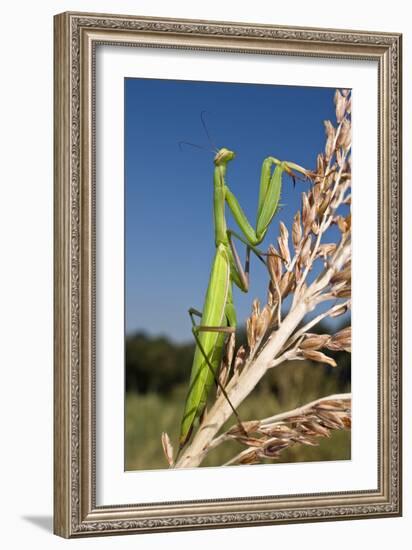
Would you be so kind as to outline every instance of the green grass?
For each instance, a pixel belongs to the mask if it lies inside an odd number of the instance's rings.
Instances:
[[[141,394],[130,392],[126,394],[126,470],[156,469],[168,467],[162,451],[161,434],[164,430],[168,433],[176,449],[182,412],[186,395],[186,386],[179,385],[167,396],[154,393]],[[332,369],[324,366],[301,362],[289,362],[287,365],[274,369],[246,400],[242,404],[239,409],[240,417],[245,420],[263,418],[298,406],[317,398],[337,392],[350,391],[348,377],[342,376],[342,368]],[[349,459],[351,446],[350,431],[337,431],[331,437],[319,439],[319,446],[315,447],[296,445],[285,451],[276,462],[293,462]],[[213,450],[201,466],[217,466],[228,460],[243,449],[235,442],[228,442]],[[233,418],[227,422],[227,427],[234,423]]]

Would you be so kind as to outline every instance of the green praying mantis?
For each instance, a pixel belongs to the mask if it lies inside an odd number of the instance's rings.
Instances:
[[[255,229],[252,227],[238,201],[226,183],[227,164],[235,158],[235,153],[227,148],[220,148],[214,158],[214,206],[215,252],[202,312],[192,308],[188,311],[192,322],[192,330],[196,343],[188,390],[181,425],[179,444],[181,450],[190,438],[195,421],[203,415],[210,390],[214,382],[218,384],[229,403],[241,426],[240,420],[224,389],[219,383],[217,376],[227,335],[236,331],[237,320],[232,291],[234,283],[242,292],[248,292],[250,255],[251,250],[263,261],[264,254],[256,248],[263,240],[272,221],[279,207],[283,176],[285,172],[295,179],[295,171],[307,176],[309,171],[292,162],[281,161],[269,155],[262,163],[256,223]],[[225,213],[226,203],[230,209],[243,235],[238,234],[227,228]],[[243,267],[233,241],[234,237],[246,245],[246,259]],[[200,323],[196,325],[195,316],[200,317]]]

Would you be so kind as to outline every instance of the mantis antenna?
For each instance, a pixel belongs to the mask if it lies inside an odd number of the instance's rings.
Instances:
[[[204,116],[206,112],[206,111],[202,110],[200,116],[201,122],[209,142],[211,149],[201,145],[186,141],[179,141],[178,144],[180,151],[182,151],[182,145],[187,145],[200,149],[217,154],[218,150],[213,141],[208,130]]]
[[[211,138],[210,134],[208,130],[204,116],[207,113],[205,112],[207,111],[203,110],[200,115],[201,121],[206,134],[210,144],[212,148],[212,151],[216,153],[218,150],[218,149]]]
[[[204,150],[208,152],[210,150],[205,147],[191,142],[183,141],[179,141],[178,144],[180,151],[182,151],[182,145],[187,145],[200,149]]]

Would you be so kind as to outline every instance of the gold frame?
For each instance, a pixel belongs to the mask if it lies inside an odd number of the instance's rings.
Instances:
[[[401,34],[273,26],[226,22],[183,20],[82,13],[62,13],[55,18],[55,265],[54,478],[54,533],[64,537],[276,524],[282,523],[392,516],[401,515],[401,39]],[[379,223],[379,347],[378,490],[283,497],[264,497],[117,506],[96,506],[94,426],[94,274],[95,270],[94,197],[94,55],[96,45],[101,43],[203,50],[374,60],[378,63],[379,133],[378,139]]]

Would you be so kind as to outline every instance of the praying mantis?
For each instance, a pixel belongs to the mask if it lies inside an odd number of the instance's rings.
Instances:
[[[227,164],[235,158],[235,152],[223,147],[216,152],[214,159],[214,209],[215,252],[202,312],[192,308],[188,311],[192,322],[192,330],[196,343],[188,390],[180,429],[179,448],[183,448],[190,438],[196,419],[202,417],[213,381],[218,383],[217,374],[221,362],[226,336],[236,330],[237,319],[233,298],[233,283],[243,292],[249,292],[249,274],[250,254],[251,250],[263,261],[263,253],[256,248],[263,240],[272,221],[279,207],[283,176],[285,172],[294,179],[295,171],[307,176],[309,171],[292,162],[281,161],[269,155],[262,163],[256,222],[255,229],[250,223],[235,196],[226,183]],[[243,235],[238,234],[227,228],[225,213],[226,203]],[[246,259],[244,269],[234,245],[233,237],[246,244]],[[224,389],[220,386],[239,422],[239,418]],[[196,324],[194,316],[200,317],[200,323]]]

